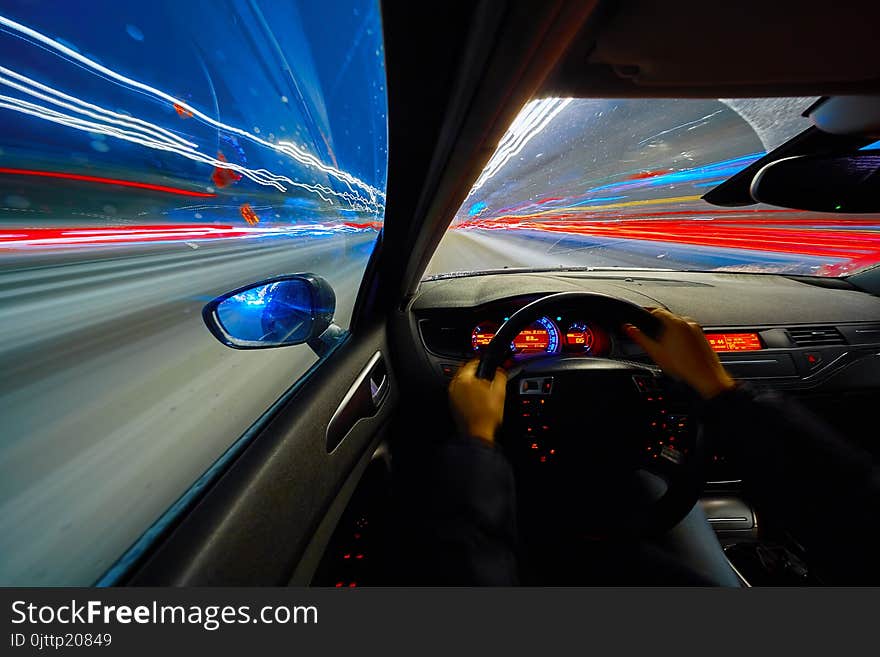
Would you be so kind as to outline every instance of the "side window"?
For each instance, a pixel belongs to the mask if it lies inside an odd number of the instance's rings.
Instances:
[[[384,57],[378,5],[374,0],[208,2],[105,0],[82,3],[5,0],[0,19],[0,586],[86,585],[96,581],[237,439],[264,411],[319,359],[307,345],[244,353],[220,345],[204,327],[200,310],[212,297],[245,284],[280,274],[310,272],[327,279],[337,293],[336,323],[347,329],[361,278],[383,223],[387,144]]]

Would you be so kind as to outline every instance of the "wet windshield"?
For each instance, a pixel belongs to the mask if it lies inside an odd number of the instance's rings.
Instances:
[[[426,276],[504,268],[609,267],[709,270],[840,276],[880,262],[880,221],[877,216],[822,214],[758,205],[723,209],[700,200],[703,194],[811,125],[802,114],[815,98],[758,99],[641,99],[619,100],[548,98],[528,103],[506,133],[453,220],[428,269]]]

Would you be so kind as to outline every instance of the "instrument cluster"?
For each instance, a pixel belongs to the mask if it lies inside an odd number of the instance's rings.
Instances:
[[[559,315],[554,317],[545,316],[540,318],[519,333],[512,342],[511,349],[516,355],[547,354],[556,354],[594,356],[606,356],[611,350],[611,338],[606,332],[594,324],[578,317],[567,317]],[[478,354],[490,343],[502,322],[507,320],[506,317],[499,320],[485,320],[474,326],[471,332],[471,349],[474,354]]]

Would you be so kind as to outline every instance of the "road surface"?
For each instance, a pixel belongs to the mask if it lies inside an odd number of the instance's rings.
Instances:
[[[200,313],[205,301],[226,290],[275,274],[312,270],[328,278],[337,292],[338,322],[347,325],[374,232],[303,239],[280,238],[192,243],[178,243],[57,253],[0,255],[0,417],[3,423],[0,448],[0,582],[4,585],[88,584],[96,579],[170,505],[317,359],[307,346],[297,346],[268,351],[237,351],[220,345],[205,329]]]
[[[525,267],[530,268],[601,267],[734,270],[759,272],[791,269],[796,273],[810,274],[813,267],[820,268],[827,259],[801,254],[787,254],[765,250],[759,251],[648,241],[537,231],[477,230],[448,231],[426,271],[426,276],[456,272]]]

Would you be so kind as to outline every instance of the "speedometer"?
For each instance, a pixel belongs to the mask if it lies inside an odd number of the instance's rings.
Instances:
[[[559,331],[554,322],[547,317],[542,317],[528,327],[522,330],[513,340],[512,347],[514,352],[526,354],[539,353],[558,353],[560,344]]]
[[[542,317],[524,329],[515,337],[510,346],[513,352],[519,354],[552,353],[558,353],[560,348],[560,337],[559,330],[555,323],[547,317]],[[481,323],[472,329],[471,338],[473,352],[479,352],[485,349],[494,337],[499,327],[498,323],[489,321]]]

